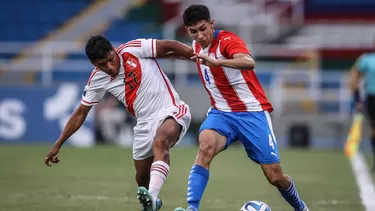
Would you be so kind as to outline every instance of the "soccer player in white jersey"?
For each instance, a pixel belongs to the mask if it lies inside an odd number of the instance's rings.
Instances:
[[[203,5],[192,5],[183,12],[183,20],[188,33],[194,40],[192,46],[196,55],[191,58],[196,60],[201,80],[211,100],[211,108],[199,131],[199,148],[195,162],[190,172],[188,183],[187,201],[189,205],[187,209],[176,208],[176,211],[197,211],[204,191],[209,179],[209,169],[212,159],[220,152],[237,140],[243,144],[249,158],[260,165],[268,181],[278,189],[285,200],[297,211],[307,211],[308,209],[305,203],[301,200],[291,177],[283,173],[281,166],[276,140],[273,131],[269,113],[274,109],[268,100],[254,72],[255,63],[250,54],[243,40],[233,33],[214,29],[214,20],[211,20],[209,9]]]
[[[57,154],[66,140],[81,127],[92,106],[98,103],[106,92],[110,93],[123,103],[129,112],[137,118],[137,123],[134,129],[133,158],[136,171],[136,181],[139,187],[137,194],[143,211],[152,211],[159,210],[162,204],[158,196],[161,188],[169,173],[169,168],[170,161],[169,150],[183,138],[190,124],[191,117],[189,107],[184,102],[180,100],[179,96],[155,59],[157,57],[164,57],[170,53],[184,57],[192,56],[192,48],[176,41],[168,40],[142,39],[134,40],[122,45],[115,49],[105,37],[98,35],[90,38],[86,45],[86,54],[91,62],[95,67],[83,92],[81,103],[70,118],[62,133],[45,158],[45,165],[52,166],[49,162],[58,163]]]

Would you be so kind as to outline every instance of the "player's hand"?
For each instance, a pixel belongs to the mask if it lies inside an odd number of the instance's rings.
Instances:
[[[49,163],[51,162],[54,163],[58,163],[59,161],[58,157],[57,156],[58,152],[59,154],[59,147],[58,147],[54,145],[51,149],[50,151],[45,158],[45,164],[50,167],[53,166]]]
[[[212,58],[207,55],[200,54],[194,53],[194,56],[190,58],[190,59],[198,61],[198,62],[207,66],[213,66],[211,67],[220,66],[220,60],[213,58]]]
[[[356,111],[359,112],[363,112],[363,104],[361,102],[357,102],[356,105]]]

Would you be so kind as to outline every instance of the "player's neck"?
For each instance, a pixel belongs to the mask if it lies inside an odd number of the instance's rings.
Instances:
[[[211,37],[209,42],[205,45],[203,47],[201,44],[201,48],[203,49],[206,49],[207,47],[211,47],[210,46],[215,40],[218,36],[219,32],[219,30],[213,30],[213,33]]]
[[[209,42],[209,43],[203,46],[200,47],[203,49],[205,49],[211,45],[212,41]]]

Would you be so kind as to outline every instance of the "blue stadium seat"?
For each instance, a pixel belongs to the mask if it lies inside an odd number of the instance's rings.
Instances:
[[[3,30],[0,34],[0,41],[31,41],[40,39],[51,31],[55,29],[68,20],[73,16],[77,14],[90,3],[90,1],[80,0],[75,1],[69,0],[49,1],[51,0],[40,0],[36,1],[32,0],[3,0],[0,9],[0,25]]]
[[[65,22],[78,13],[90,4],[90,0],[60,0],[56,1],[46,0],[40,0],[36,1],[32,0],[2,0],[0,8],[0,26],[2,30],[0,34],[0,42],[14,41],[16,42],[31,41],[35,41],[40,39],[63,24]],[[0,58],[11,59],[18,53],[12,54],[0,54]]]

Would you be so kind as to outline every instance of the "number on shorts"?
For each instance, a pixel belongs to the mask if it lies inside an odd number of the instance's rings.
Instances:
[[[204,77],[208,84],[210,84],[210,80],[207,69],[205,69],[204,72]]]

